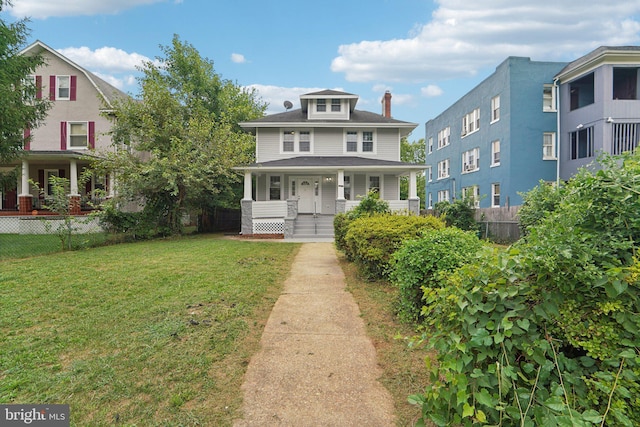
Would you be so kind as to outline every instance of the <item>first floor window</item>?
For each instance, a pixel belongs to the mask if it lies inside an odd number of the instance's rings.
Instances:
[[[499,183],[493,183],[491,189],[492,187],[492,207],[500,207],[500,191],[501,191]]]
[[[594,153],[593,131],[593,127],[587,127],[570,133],[570,158],[573,160],[577,159],[593,157]]]
[[[555,151],[555,132],[547,132],[543,134],[543,160],[556,160]]]
[[[344,177],[344,196],[346,200],[351,200],[351,177],[346,175]]]
[[[441,190],[439,191],[438,192],[438,202],[449,201],[449,190]]]
[[[273,176],[273,175],[268,179],[270,179],[269,184],[269,200],[280,200],[281,198],[281,177],[277,175]]]
[[[428,209],[432,209],[433,207],[432,193],[430,191],[427,196],[427,207]]]
[[[368,185],[368,191],[373,191],[379,194],[380,194],[380,176],[369,176]]]
[[[500,142],[501,141],[497,140],[492,142],[491,149],[492,154],[491,161],[491,166],[498,166],[500,163]]]
[[[473,202],[473,204],[475,208],[479,208],[480,194],[479,186],[478,185],[474,185],[474,186],[467,187],[463,187],[462,190],[462,195],[463,199],[467,199]]]
[[[448,177],[450,173],[449,160],[450,159],[446,159],[444,160],[439,162],[438,165],[438,179],[444,178]]]

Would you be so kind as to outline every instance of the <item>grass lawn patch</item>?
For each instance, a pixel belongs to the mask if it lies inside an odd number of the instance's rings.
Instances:
[[[393,396],[397,417],[396,422],[398,426],[414,426],[421,415],[421,408],[408,404],[407,396],[424,392],[424,388],[429,381],[429,376],[425,364],[425,359],[431,356],[422,348],[409,348],[407,341],[402,338],[415,336],[415,331],[408,325],[400,322],[394,311],[394,304],[398,297],[398,289],[386,281],[364,281],[358,277],[357,269],[354,264],[349,262],[339,253],[340,264],[346,276],[347,290],[352,293],[359,306],[368,334],[376,349],[378,362],[383,371],[380,381]]]
[[[54,253],[63,251],[62,244],[59,236],[54,233],[52,234],[0,234],[0,260],[16,258],[24,258]],[[72,237],[72,249],[79,249],[93,247],[107,243],[113,236],[107,233],[87,233],[85,234],[74,234]]]
[[[233,419],[240,417],[242,395],[240,388],[250,357],[256,352],[264,324],[277,298],[299,245],[268,242],[251,242],[220,239],[209,235],[185,238],[109,246],[26,259],[0,262],[0,369],[0,403],[58,403],[71,405],[71,426],[150,425],[231,425]]]

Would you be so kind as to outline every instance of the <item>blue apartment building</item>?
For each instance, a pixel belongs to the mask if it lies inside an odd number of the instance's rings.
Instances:
[[[428,121],[425,126],[426,156],[426,205],[429,209],[438,201],[452,201],[459,197],[473,196],[478,208],[504,207],[522,205],[521,192],[527,192],[536,186],[540,180],[555,182],[558,175],[558,154],[557,147],[558,123],[555,76],[569,64],[565,62],[539,62],[523,57],[509,57],[499,65],[491,75],[438,116]]]

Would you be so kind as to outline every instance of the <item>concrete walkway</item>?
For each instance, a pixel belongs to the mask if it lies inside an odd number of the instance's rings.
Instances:
[[[345,280],[332,243],[304,243],[296,257],[282,295],[278,299],[268,320],[261,341],[261,349],[251,360],[243,384],[244,402],[243,407],[244,419],[235,421],[234,426],[394,426],[394,409],[392,397],[377,380],[381,373],[376,361],[375,349],[366,334],[359,310],[351,294],[344,290]]]

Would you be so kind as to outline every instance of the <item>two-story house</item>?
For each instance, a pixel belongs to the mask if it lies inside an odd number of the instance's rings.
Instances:
[[[520,192],[525,192],[536,186],[540,180],[555,181],[557,174],[557,122],[554,77],[566,64],[558,62],[538,62],[522,57],[510,57],[496,67],[496,71],[442,113],[426,123],[425,130],[427,172],[426,195],[426,205],[429,209],[438,201],[452,201],[456,198],[468,196],[475,199],[476,207],[483,208],[514,206],[522,204]]]
[[[111,122],[103,113],[108,113],[114,100],[128,95],[78,65],[40,41],[36,41],[22,51],[21,55],[41,54],[45,60],[31,77],[37,88],[37,97],[48,97],[52,104],[45,121],[34,129],[24,128],[25,137],[24,156],[14,164],[0,165],[4,172],[19,168],[20,172],[15,185],[2,189],[2,203],[0,207],[5,213],[29,214],[42,208],[43,198],[50,192],[49,179],[52,175],[69,179],[72,214],[79,214],[96,189],[113,192],[113,178],[95,176],[83,184],[79,184],[79,179],[85,167],[90,166],[87,156],[94,151],[113,150],[110,134]],[[29,182],[37,182],[44,191],[44,195],[39,193]]]
[[[286,238],[302,235],[300,222],[305,218],[332,218],[335,213],[348,211],[359,203],[358,198],[374,190],[396,210],[419,211],[419,200],[416,188],[416,174],[423,170],[425,166],[400,162],[400,141],[418,125],[391,118],[391,94],[386,92],[382,101],[382,114],[355,109],[359,96],[331,89],[299,96],[301,108],[267,116],[240,125],[256,136],[256,163],[236,168],[244,172],[244,196],[242,202],[242,233],[247,235],[258,234],[284,234]],[[409,176],[409,200],[400,200],[400,176]],[[315,235],[317,230],[303,232]]]
[[[629,46],[611,47],[603,46],[570,63],[556,75],[556,81],[559,86],[559,116],[561,141],[560,148],[560,179],[566,180],[576,173],[577,169],[595,161],[600,151],[616,155],[628,151],[634,151],[640,141],[640,46]]]

